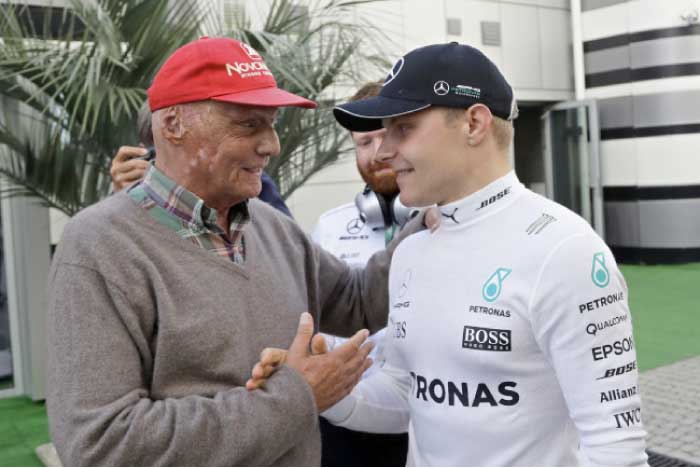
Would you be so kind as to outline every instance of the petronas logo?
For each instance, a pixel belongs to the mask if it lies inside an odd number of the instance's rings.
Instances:
[[[592,268],[591,275],[593,283],[597,286],[601,288],[605,287],[609,284],[610,278],[609,272],[605,264],[605,258],[604,253],[600,252],[593,255]]]
[[[498,268],[488,279],[485,283],[482,289],[482,297],[488,302],[493,302],[500,296],[503,281],[509,276],[512,270],[505,268]]]

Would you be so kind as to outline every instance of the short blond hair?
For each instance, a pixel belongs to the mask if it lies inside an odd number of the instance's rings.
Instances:
[[[495,141],[499,148],[506,149],[511,145],[514,135],[514,127],[512,121],[503,119],[499,117],[494,116],[492,122],[493,133]]]
[[[497,146],[501,149],[508,149],[513,140],[514,132],[513,122],[496,116],[492,116],[492,130]],[[445,116],[448,123],[454,122],[466,109],[460,108],[446,108]]]

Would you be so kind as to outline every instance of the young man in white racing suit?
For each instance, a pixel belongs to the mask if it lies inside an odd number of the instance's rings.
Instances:
[[[359,383],[350,395],[324,414],[334,423],[357,430],[409,431],[408,465],[583,465],[634,466],[647,464],[636,358],[626,284],[608,247],[585,221],[571,211],[524,188],[511,168],[507,155],[513,136],[512,120],[518,115],[511,87],[493,63],[473,47],[452,43],[417,48],[395,63],[378,97],[345,104],[335,109],[337,121],[352,131],[371,131],[382,126],[387,130],[377,158],[395,170],[403,204],[413,206],[439,205],[443,224],[434,232],[421,232],[407,238],[394,253],[390,276],[390,316],[382,371]]]

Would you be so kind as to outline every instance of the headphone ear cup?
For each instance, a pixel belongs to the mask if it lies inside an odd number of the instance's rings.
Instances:
[[[414,208],[410,208],[402,204],[399,198],[399,195],[396,195],[392,202],[392,216],[393,220],[397,225],[402,226],[409,220],[415,216],[420,210]]]
[[[364,190],[355,197],[355,204],[362,220],[372,229],[382,228],[385,227],[384,214],[387,209],[386,203],[382,198],[377,196],[368,186]]]
[[[367,199],[367,186],[363,191],[357,194],[355,198],[355,205],[359,213],[360,218],[366,225],[367,219],[366,213],[368,210],[370,203]]]

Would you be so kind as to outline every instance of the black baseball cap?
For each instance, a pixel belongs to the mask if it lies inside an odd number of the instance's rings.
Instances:
[[[412,113],[433,106],[457,108],[467,108],[474,104],[479,103],[486,105],[494,115],[507,120],[514,120],[517,116],[517,107],[511,87],[493,62],[477,49],[467,45],[453,43],[430,45],[413,50],[397,61],[389,73],[378,96],[336,106],[333,111],[335,118],[342,126],[351,131],[364,132],[382,129],[381,119]]]

